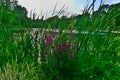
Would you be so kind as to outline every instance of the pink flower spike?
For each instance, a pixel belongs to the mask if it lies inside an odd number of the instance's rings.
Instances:
[[[45,43],[47,47],[49,46],[47,45],[53,41],[53,40],[51,36],[46,35],[45,39],[46,37],[46,43]]]
[[[59,49],[61,52],[62,50],[62,46],[60,44]]]
[[[62,61],[60,61],[60,65],[62,65]]]
[[[71,43],[71,39],[68,43],[68,48],[70,48]]]
[[[64,49],[66,49],[66,44],[64,44]]]
[[[46,42],[52,42],[53,41],[51,36],[46,35]]]

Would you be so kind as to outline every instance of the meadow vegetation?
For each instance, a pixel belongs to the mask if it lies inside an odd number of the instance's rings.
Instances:
[[[93,5],[85,9],[82,14],[74,15],[69,18],[65,16],[59,17],[59,15],[55,15],[45,20],[43,19],[44,15],[41,19],[36,18],[36,14],[33,14],[33,18],[27,18],[27,11],[23,6],[18,5],[16,1],[11,2],[10,0],[2,0],[0,3],[0,80],[120,80],[120,24],[120,3],[111,5],[101,5],[97,11],[94,11],[92,15],[88,12],[93,6]],[[34,31],[33,28],[38,28],[38,31]],[[9,6],[12,3],[14,3],[14,7]],[[87,31],[87,35],[86,33],[81,31]],[[42,31],[46,29],[49,31]],[[61,14],[62,10],[58,13]],[[53,30],[57,29],[58,32]],[[77,31],[77,33],[74,32]]]

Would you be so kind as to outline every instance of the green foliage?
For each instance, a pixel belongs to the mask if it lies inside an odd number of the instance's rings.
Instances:
[[[46,20],[41,19],[41,20],[34,19],[36,18],[36,14],[34,14],[33,19],[33,20],[26,17],[27,13],[26,9],[22,7],[17,5],[14,10],[10,9],[9,8],[9,0],[8,1],[7,5],[1,5],[0,3],[0,80],[25,80],[80,80],[119,80],[120,78],[120,43],[119,26],[120,28],[119,21],[120,11],[119,6],[118,4],[109,6],[101,7],[98,11],[93,13],[93,16],[86,12],[80,16],[73,16],[69,18],[68,18],[64,16],[60,18],[57,17],[59,16],[54,16]],[[31,29],[30,27],[41,27],[36,29],[38,30],[37,32],[35,29]],[[46,29],[51,30],[52,28],[52,31],[45,31]],[[73,33],[72,30],[76,30],[76,33]],[[56,27],[58,30],[58,32],[55,32]],[[105,8],[108,8],[108,11],[105,11]]]

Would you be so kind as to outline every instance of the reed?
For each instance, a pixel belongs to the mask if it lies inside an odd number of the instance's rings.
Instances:
[[[0,80],[12,80],[16,79],[21,80],[56,80],[100,80],[119,80],[120,78],[120,44],[120,40],[119,31],[116,31],[116,28],[119,29],[120,25],[116,24],[115,20],[116,21],[120,15],[119,12],[120,12],[119,8],[114,8],[110,9],[105,13],[102,12],[104,11],[94,12],[93,15],[89,15],[86,10],[84,12],[80,18],[81,19],[76,19],[74,18],[66,20],[61,18],[60,19],[54,18],[56,19],[50,19],[51,23],[43,20],[37,21],[40,23],[38,23],[34,20],[25,19],[25,15],[23,18],[25,23],[19,21],[23,15],[23,13],[20,17],[16,12],[18,11],[14,10],[9,10],[8,6],[2,5],[0,3]],[[47,27],[34,28],[34,26],[41,26],[43,25]],[[17,23],[16,22],[17,17],[19,19]],[[34,18],[35,20],[35,16],[34,14]],[[65,25],[68,24],[67,26]],[[105,34],[102,33],[104,32]]]

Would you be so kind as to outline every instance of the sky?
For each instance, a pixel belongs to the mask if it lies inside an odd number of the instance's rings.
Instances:
[[[47,12],[47,17],[51,16],[53,10],[56,4],[57,4],[56,11],[57,12],[64,6],[65,11],[64,14],[65,15],[69,12],[70,15],[75,14],[81,14],[84,9],[85,8],[87,4],[87,0],[22,0],[18,0],[18,4],[19,4],[26,8],[28,12],[28,17],[30,16],[30,12],[35,13],[40,16],[42,11],[42,15],[45,15]],[[120,2],[120,0],[103,0],[105,4],[114,4]],[[96,10],[97,10],[100,2],[100,0],[97,0],[95,4],[96,4],[95,9]],[[92,0],[88,0],[89,1],[89,5],[92,1]]]

